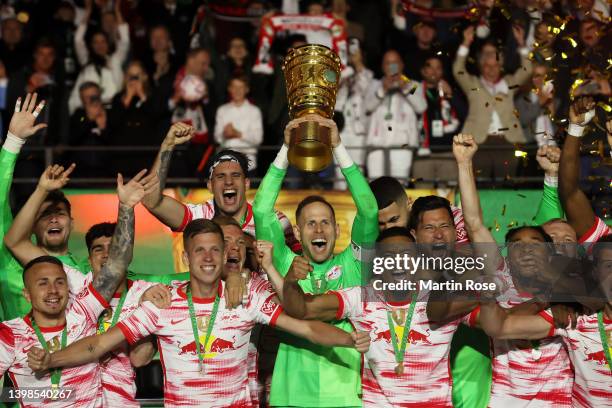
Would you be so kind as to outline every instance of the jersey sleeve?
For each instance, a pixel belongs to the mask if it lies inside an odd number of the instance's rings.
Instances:
[[[550,325],[550,329],[547,335],[547,337],[551,337],[555,335],[556,330],[553,317],[552,310],[549,308],[543,310],[538,313],[538,315],[547,321]]]
[[[462,209],[454,206],[451,206],[455,226],[456,230],[456,240],[457,244],[469,242],[469,238],[465,226],[465,222],[463,214]]]
[[[160,328],[161,312],[157,307],[147,300],[140,306],[128,318],[117,323],[117,327],[121,330],[129,344],[131,345],[148,336],[151,334],[155,334]]]
[[[83,287],[81,291],[75,296],[74,302],[72,307],[80,309],[86,318],[93,322],[97,322],[99,315],[106,309],[110,307],[109,303],[97,291],[93,286],[93,283],[89,283],[87,286]]]
[[[69,290],[71,294],[79,294],[88,284],[92,282],[93,278],[92,273],[84,274],[80,271],[76,269],[71,266],[64,263],[63,268],[68,278],[68,282]]]
[[[354,202],[357,208],[357,213],[352,226],[351,235],[354,257],[361,261],[361,251],[365,245],[373,245],[378,235],[378,209],[376,200],[365,178],[355,164],[342,170]]]
[[[271,164],[260,186],[257,191],[253,204],[253,213],[255,221],[256,234],[257,240],[263,240],[272,242],[274,246],[273,257],[273,261],[274,265],[281,275],[285,276],[295,255],[285,242],[285,236],[282,225],[275,213],[274,206],[278,197],[286,171],[278,168]]]
[[[0,323],[0,376],[4,375],[5,372],[10,368],[13,363],[15,359],[15,341],[13,332],[11,328],[4,323]]]
[[[470,312],[462,317],[461,316],[460,322],[469,327],[476,327],[477,325],[480,309],[480,305],[476,307]]]
[[[594,222],[592,226],[584,235],[580,237],[578,242],[579,242],[590,256],[592,249],[592,245],[596,242],[601,238],[612,233],[612,229],[600,218],[596,217]]]
[[[552,219],[563,218],[564,212],[558,196],[558,188],[554,186],[550,186],[545,183],[541,200],[539,204],[537,212],[534,219],[535,225],[541,225]]]
[[[351,288],[327,292],[336,296],[337,296],[339,304],[336,316],[336,320],[348,319],[355,318],[362,315],[363,311],[362,288],[357,286]]]
[[[274,326],[278,317],[282,311],[281,305],[277,304],[275,301],[276,294],[269,282],[262,279],[257,281],[254,285],[251,301],[249,306],[249,310],[252,315],[255,322],[271,326]]]
[[[181,224],[178,228],[172,230],[178,232],[182,232],[188,223],[193,220],[196,219],[204,218],[202,209],[203,205],[189,204],[182,203],[184,212],[183,217]]]
[[[179,281],[184,282],[189,280],[189,272],[176,273],[162,274],[141,274],[128,271],[128,279],[135,281],[145,281],[151,283],[161,283],[167,285],[172,285],[173,282]]]

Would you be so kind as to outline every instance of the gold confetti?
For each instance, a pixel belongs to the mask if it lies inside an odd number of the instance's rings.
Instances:
[[[495,226],[494,227],[496,232],[500,231],[501,228],[496,218],[494,221]]]
[[[612,107],[609,105],[601,101],[597,103],[597,106],[599,106],[607,112],[612,112]]]
[[[501,132],[502,131],[506,131],[510,129],[508,128],[499,128],[498,131],[500,131]]]
[[[514,155],[516,156],[514,157],[519,157],[526,158],[527,156],[527,152],[520,150],[515,150]]]
[[[511,85],[513,86],[509,86],[508,89],[514,89],[519,88],[519,85]]]
[[[498,101],[502,102],[503,100],[503,98],[499,97],[494,98]]]
[[[522,198],[526,198],[527,197],[523,194],[519,194],[521,193],[517,194],[518,196]]]
[[[520,117],[520,115],[517,109],[514,109],[513,114],[514,112],[515,117],[518,118]]]
[[[477,91],[480,89],[478,88],[472,88],[471,91]]]
[[[504,216],[505,216],[506,210],[506,205],[504,204],[502,208],[502,210],[501,215]]]
[[[485,105],[485,107],[489,107],[490,103],[489,105],[489,102],[486,102]]]
[[[517,225],[517,222],[513,220],[513,221],[510,222],[507,226],[507,228],[512,228]]]
[[[566,53],[564,52],[561,53],[562,59],[567,59],[568,57]]]

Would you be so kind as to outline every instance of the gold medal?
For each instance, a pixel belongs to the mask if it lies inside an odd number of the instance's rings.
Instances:
[[[403,375],[404,371],[404,367],[403,362],[399,363],[398,363],[395,368],[395,374],[400,376]]]

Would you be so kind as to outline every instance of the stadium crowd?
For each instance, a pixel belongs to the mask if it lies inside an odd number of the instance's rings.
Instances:
[[[150,367],[158,351],[162,369],[165,407],[356,407],[606,407],[612,403],[612,228],[604,222],[610,211],[612,126],[609,76],[608,5],[598,1],[523,1],[438,4],[434,2],[268,1],[225,2],[88,0],[79,1],[13,1],[3,7],[0,46],[3,143],[0,153],[0,236],[0,373],[22,406],[138,406],[135,369]],[[320,42],[335,50],[344,62],[334,118],[311,115],[290,119],[281,65],[288,48]],[[531,223],[510,229],[498,244],[484,222],[478,190],[485,181],[497,187],[529,172],[532,158],[545,174],[535,184],[544,191]],[[75,177],[116,177],[117,222],[92,225],[85,237],[89,258],[77,260],[68,245],[74,222],[70,202],[61,191]],[[165,226],[182,234],[186,272],[155,275],[129,270],[135,243],[135,211],[140,203]],[[335,165],[313,177],[288,165],[289,133],[307,120],[329,129]],[[309,195],[296,206],[295,225],[275,207],[281,188],[326,187],[349,190],[357,210],[347,248],[336,248],[339,230],[334,207],[323,196]],[[389,268],[378,277],[372,273],[373,256],[442,259],[473,257],[484,260],[481,269],[458,273],[441,267]],[[163,193],[171,176],[203,177],[214,198],[190,205]],[[376,278],[389,285],[417,279],[451,286],[469,279],[493,290],[377,290]],[[407,185],[459,188],[461,208],[436,195],[410,200],[404,190]],[[155,153],[105,150],[72,151],[65,146],[153,146]],[[36,188],[19,192],[14,177],[37,177]],[[50,164],[32,145],[55,147],[57,164]],[[12,213],[9,204],[10,189],[26,198]],[[246,192],[261,177],[254,201],[247,201]]]

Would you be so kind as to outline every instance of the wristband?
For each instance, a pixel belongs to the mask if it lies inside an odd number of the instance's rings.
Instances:
[[[20,138],[13,134],[9,131],[7,134],[7,137],[3,145],[3,149],[15,154],[18,154],[25,143],[25,139]]]
[[[585,126],[580,125],[578,124],[570,123],[567,130],[568,135],[571,136],[579,138],[582,137],[585,129]]]
[[[273,162],[273,165],[278,168],[282,170],[283,170],[287,169],[289,165],[288,156],[288,146],[285,144],[283,144],[276,157]]]
[[[554,176],[546,174],[545,173],[544,183],[546,186],[553,187],[558,187],[558,176]]]
[[[336,161],[340,168],[345,169],[353,165],[354,164],[353,160],[350,156],[345,146],[341,142],[337,147],[333,148],[333,154]]]

